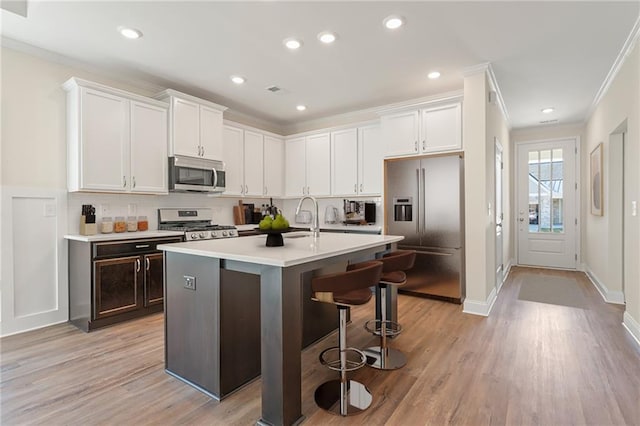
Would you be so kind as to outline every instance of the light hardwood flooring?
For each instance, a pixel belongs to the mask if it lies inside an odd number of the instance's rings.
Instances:
[[[640,425],[640,350],[621,325],[624,307],[605,303],[583,274],[516,267],[503,287],[488,319],[462,313],[459,305],[400,295],[399,318],[406,330],[390,344],[408,354],[408,366],[388,373],[365,368],[352,374],[368,386],[375,397],[371,409],[358,416],[342,419],[319,410],[312,399],[315,387],[336,375],[317,363],[318,352],[334,343],[334,335],[302,352],[303,413],[308,425],[342,424],[393,425],[457,424],[468,425],[558,425],[581,424],[606,425]],[[163,316],[159,314],[86,334],[67,323],[1,339],[1,424],[6,425],[20,424],[75,425],[171,425],[175,424],[252,425],[260,416],[260,379],[219,403],[163,372]],[[587,310],[518,300],[521,278],[526,274],[537,274],[542,281],[550,274],[577,278],[588,302]],[[348,344],[361,348],[376,342],[361,326],[373,314],[372,302],[352,311],[353,321],[348,330]]]

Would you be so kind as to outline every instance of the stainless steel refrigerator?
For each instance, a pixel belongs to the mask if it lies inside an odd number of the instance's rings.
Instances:
[[[406,238],[398,244],[398,249],[414,249],[417,253],[414,269],[407,272],[407,283],[398,290],[402,293],[438,299],[461,304],[465,297],[464,280],[464,218],[463,189],[463,159],[460,154],[412,159],[386,160],[385,218],[387,234],[402,235]]]

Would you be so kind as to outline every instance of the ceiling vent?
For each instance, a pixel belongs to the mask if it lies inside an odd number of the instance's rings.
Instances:
[[[558,119],[552,119],[548,120],[544,120],[539,122],[541,124],[550,124],[557,123],[558,121]]]
[[[273,85],[266,88],[266,90],[271,91],[269,92],[275,93],[281,91],[282,89],[277,86]]]

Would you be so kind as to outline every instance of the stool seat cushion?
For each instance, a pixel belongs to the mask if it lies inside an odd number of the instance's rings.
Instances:
[[[312,298],[318,301],[327,303],[351,305],[360,305],[369,301],[371,297],[371,292],[368,288],[375,285],[379,282],[382,272],[382,263],[378,261],[371,261],[348,265],[347,271],[319,276],[312,278],[311,285],[313,293]]]
[[[333,301],[339,304],[354,305],[361,305],[366,303],[370,300],[372,296],[372,291],[368,288],[362,288],[364,289],[354,290],[349,292],[343,293],[333,293]]]
[[[403,284],[406,280],[406,276],[405,272],[401,271],[393,271],[389,272],[383,273],[379,282],[394,285]]]

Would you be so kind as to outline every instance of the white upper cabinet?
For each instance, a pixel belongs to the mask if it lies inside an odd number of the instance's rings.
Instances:
[[[326,196],[331,194],[330,181],[330,169],[331,165],[330,148],[330,133],[324,133],[306,137],[306,172],[307,194],[317,196]]]
[[[448,151],[462,150],[462,128],[461,113],[462,109],[460,103],[445,105],[384,115],[381,120],[383,137],[385,146],[385,156],[390,157]]]
[[[170,130],[169,143],[169,156],[180,155],[215,160],[220,160],[223,150],[223,111],[227,109],[226,107],[173,90],[167,89],[154,97],[169,103],[169,126]]]
[[[167,193],[167,108],[164,103],[123,91],[80,79],[73,78],[64,83],[63,88],[67,91],[68,191],[113,192],[132,192],[162,194]]]
[[[348,195],[357,195],[358,191],[358,132],[356,128],[352,129],[342,130],[331,133],[332,173],[331,187],[333,195],[347,196]]]
[[[383,181],[383,163],[384,152],[381,135],[380,127],[377,125],[358,128],[358,195],[379,195],[382,193]]]
[[[421,152],[434,152],[460,150],[462,147],[461,103],[441,107],[421,110]]]
[[[131,182],[131,192],[162,193],[167,192],[168,179],[167,174],[167,140],[168,136],[167,125],[167,110],[164,108],[135,101],[131,101]]]
[[[249,196],[260,196],[264,195],[263,175],[264,165],[264,159],[263,134],[252,131],[244,130],[244,180],[245,190],[244,195]]]
[[[419,131],[419,111],[409,111],[382,116],[381,121],[383,135],[386,145],[386,156],[392,156],[414,154],[419,152],[419,145],[418,141],[420,136]]]
[[[286,141],[285,150],[285,195],[290,196],[301,196],[306,195],[307,191],[306,178],[306,141],[305,137],[291,139]]]
[[[244,132],[242,129],[225,125],[223,132],[223,154],[222,158],[225,164],[226,189],[224,194],[229,195],[235,195],[242,196],[244,192]]]
[[[335,131],[331,133],[332,173],[332,179],[331,183],[332,195],[339,196],[368,195],[380,195],[382,186],[383,151],[381,142],[379,125]]]
[[[284,195],[284,163],[285,159],[284,146],[284,141],[281,139],[264,135],[264,196],[276,197]]]
[[[305,195],[322,196],[331,195],[331,181],[330,174],[331,168],[330,145],[330,133],[322,133],[288,140],[285,149],[286,156],[285,161],[286,168],[285,191],[287,196],[301,196]]]
[[[226,180],[226,195],[262,197],[267,196],[271,197],[283,195],[282,184],[284,153],[283,141],[274,137],[265,135],[258,131],[225,125],[223,133],[223,149],[222,158],[225,162]]]

